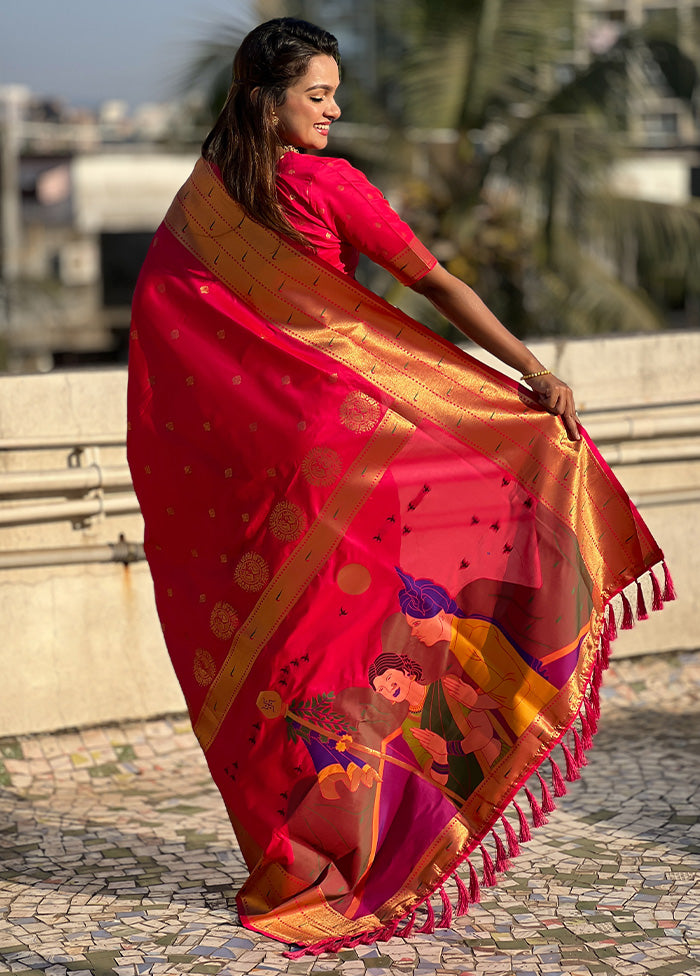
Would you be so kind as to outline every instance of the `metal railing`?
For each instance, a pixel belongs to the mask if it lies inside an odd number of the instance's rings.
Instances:
[[[96,462],[82,463],[88,452],[102,447],[125,448],[124,434],[11,438],[0,439],[0,453],[57,450],[69,451],[67,468],[0,472],[0,529],[70,520],[78,528],[98,517],[139,514],[139,506],[131,485],[130,473],[127,464],[103,466]],[[602,454],[612,467],[700,461],[700,401],[589,412],[582,419]],[[126,541],[121,535],[115,543],[15,550],[0,552],[0,569],[96,562],[119,562],[125,564],[144,559],[143,544]],[[700,483],[700,479],[685,484],[645,489],[635,492],[635,501],[642,506],[690,503],[700,501]]]
[[[67,451],[67,463],[65,468],[40,468],[0,472],[0,529],[70,521],[75,528],[85,528],[95,519],[125,515],[138,515],[140,510],[133,488],[129,469],[126,464],[102,465],[96,458],[101,447],[125,449],[124,433],[118,434],[8,438],[0,439],[0,455]],[[125,565],[145,559],[142,543],[129,541],[120,533],[116,541],[95,545],[90,544],[18,549],[0,551],[0,570],[94,563],[118,562]]]

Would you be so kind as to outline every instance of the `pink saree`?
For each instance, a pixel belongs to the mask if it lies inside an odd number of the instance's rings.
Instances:
[[[129,459],[146,526],[145,542],[164,636],[198,736],[251,874],[237,897],[242,924],[313,954],[449,924],[501,872],[578,772],[597,726],[599,687],[617,625],[633,626],[628,586],[642,618],[646,614],[640,578],[648,572],[655,610],[674,595],[669,576],[660,584],[652,568],[664,558],[630,501],[588,438],[570,443],[559,420],[540,410],[526,390],[454,348],[338,271],[246,218],[206,163],[200,160],[156,234],[135,294],[129,384]],[[409,243],[391,259],[408,281],[425,271],[425,254]],[[451,877],[456,885],[454,905],[442,885]],[[540,798],[524,785],[534,774]],[[524,786],[525,808],[514,798]]]

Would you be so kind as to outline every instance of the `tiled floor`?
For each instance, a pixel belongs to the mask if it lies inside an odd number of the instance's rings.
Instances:
[[[671,976],[700,971],[700,653],[621,661],[610,668],[603,691],[603,718],[588,768],[500,882],[449,931],[345,951],[341,955],[291,961],[282,956],[284,947],[238,926],[232,894],[246,875],[222,806],[186,720],[174,719],[0,741],[0,972],[63,974],[296,973],[391,974],[496,974],[586,976],[605,974]]]

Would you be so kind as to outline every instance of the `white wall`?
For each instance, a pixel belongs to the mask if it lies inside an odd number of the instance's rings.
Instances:
[[[198,154],[104,153],[77,157],[72,168],[73,202],[77,229],[86,232],[154,231],[165,215],[175,194],[191,173]]]
[[[686,154],[666,152],[658,155],[646,154],[621,160],[613,165],[611,175],[612,189],[623,195],[654,202],[679,205],[687,204],[690,199],[690,165]]]
[[[102,723],[182,710],[184,701],[170,665],[155,611],[151,579],[144,561],[125,567],[120,563],[0,570],[0,618],[2,622],[0,701],[0,735]],[[122,369],[3,378],[0,382],[0,445],[9,438],[125,434],[126,371]],[[79,529],[66,521],[0,528],[0,549],[4,552],[30,548],[89,546],[116,541],[120,532],[130,541],[143,541],[143,526],[140,514],[95,518]],[[67,447],[38,451],[0,451],[0,473],[44,469],[66,470],[71,452]],[[123,446],[86,451],[82,464],[120,465],[127,463]],[[13,504],[0,500],[0,511]]]

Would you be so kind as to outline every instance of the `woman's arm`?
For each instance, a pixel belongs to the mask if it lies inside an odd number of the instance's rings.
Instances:
[[[508,365],[524,374],[538,373],[545,368],[526,346],[506,329],[469,286],[455,277],[439,264],[411,287],[429,299],[436,309],[458,328],[463,334]],[[552,373],[527,380],[533,391],[539,394],[541,404],[550,412],[561,416],[569,439],[579,440],[573,391]]]

